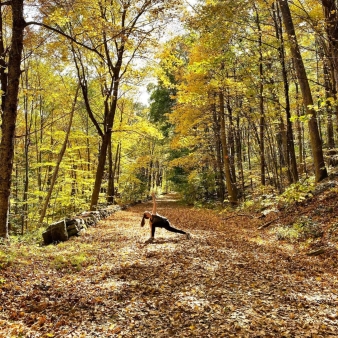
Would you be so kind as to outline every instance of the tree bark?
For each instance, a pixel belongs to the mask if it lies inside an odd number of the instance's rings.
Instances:
[[[309,115],[308,125],[310,137],[311,147],[313,159],[316,183],[324,179],[328,176],[324,160],[321,141],[318,126],[316,112],[313,107],[313,99],[305,68],[296,36],[288,1],[282,0],[278,0],[281,10],[285,28],[290,41],[290,47],[294,62],[296,72],[307,114]]]
[[[23,16],[23,0],[11,0],[12,14],[12,30],[11,47],[9,52],[7,86],[7,90],[5,94],[5,102],[3,110],[1,130],[0,157],[2,163],[0,173],[0,237],[4,238],[8,237],[8,218],[9,202],[11,190],[12,175],[14,152],[14,141],[16,126],[18,102],[19,82],[21,71],[20,66],[23,47],[23,40],[25,24]]]

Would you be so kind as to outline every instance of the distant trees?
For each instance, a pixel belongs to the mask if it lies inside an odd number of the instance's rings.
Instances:
[[[137,1],[89,2],[86,7],[83,1],[74,2],[72,6],[66,4],[62,5],[52,2],[46,18],[49,25],[71,41],[71,51],[87,112],[101,139],[100,148],[90,208],[95,211],[98,203],[107,156],[110,147],[114,121],[117,109],[117,103],[120,96],[120,89],[123,84],[123,78],[128,77],[128,73],[135,62],[135,59],[147,51],[153,45],[152,36],[166,19],[165,11],[176,6],[175,2],[170,3],[166,0],[158,0],[154,1]],[[94,83],[100,86],[101,97],[100,112],[94,107],[98,102],[93,102],[91,95],[91,88]],[[108,194],[114,194],[113,190]],[[114,196],[108,196],[109,200]],[[136,80],[130,78],[131,82]]]
[[[320,138],[316,112],[314,108],[314,104],[310,87],[306,72],[295,31],[291,14],[288,3],[287,1],[279,0],[279,5],[282,13],[284,25],[289,39],[290,47],[297,79],[301,89],[304,105],[309,118],[309,132],[313,157],[313,162],[315,170],[316,181],[319,182],[327,177],[327,172],[324,161],[322,147],[322,142]]]
[[[251,192],[247,187],[270,186],[282,193],[286,186],[295,182],[311,167],[314,171],[317,183],[327,177],[323,148],[335,146],[333,125],[338,126],[337,120],[332,118],[332,111],[337,111],[334,53],[336,42],[336,1],[322,1],[322,5],[310,1],[290,3],[286,1],[255,1],[249,4],[245,1],[214,1],[197,4],[188,25],[188,32],[180,39],[176,38],[169,42],[160,59],[164,70],[161,81],[177,91],[175,97],[177,103],[172,109],[169,120],[175,126],[172,144],[176,149],[189,149],[182,158],[176,158],[171,162],[172,166],[179,165],[188,172],[196,171],[191,178],[190,185],[196,185],[196,176],[205,192],[204,198],[210,198],[213,190],[223,202],[225,189],[230,202],[236,203],[239,197]],[[204,180],[206,173],[214,175],[213,180]],[[168,81],[167,73],[174,75],[174,80]],[[325,29],[320,26],[318,22],[326,22]]]

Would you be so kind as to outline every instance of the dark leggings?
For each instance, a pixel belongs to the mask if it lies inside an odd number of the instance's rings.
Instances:
[[[169,221],[165,221],[167,222],[158,222],[154,224],[151,225],[151,236],[154,237],[155,233],[155,228],[163,228],[167,230],[176,233],[185,234],[187,233],[183,231],[175,228],[170,225]]]

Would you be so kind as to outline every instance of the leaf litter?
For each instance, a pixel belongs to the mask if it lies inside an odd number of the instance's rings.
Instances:
[[[336,256],[309,257],[293,248],[287,250],[272,237],[257,230],[260,221],[256,218],[245,218],[233,215],[225,220],[215,212],[208,210],[198,210],[180,205],[173,200],[162,198],[158,204],[159,213],[167,216],[175,227],[191,232],[192,238],[188,241],[184,236],[157,229],[155,241],[149,245],[144,243],[149,235],[149,227],[140,228],[141,215],[150,205],[140,204],[118,212],[94,228],[90,228],[85,235],[57,245],[32,249],[27,248],[25,256],[17,255],[11,263],[0,270],[0,337],[314,337],[338,337],[338,281],[335,268]]]

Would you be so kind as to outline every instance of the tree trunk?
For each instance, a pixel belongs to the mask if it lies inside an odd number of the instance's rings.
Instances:
[[[245,193],[244,169],[243,166],[242,141],[240,123],[240,118],[238,115],[236,119],[235,141],[236,153],[237,157],[237,161],[236,161],[238,169],[239,177],[239,181],[241,185],[241,189],[240,196],[243,196]]]
[[[77,88],[69,119],[69,123],[67,129],[65,139],[63,143],[62,147],[58,156],[57,162],[52,176],[50,182],[49,189],[42,208],[40,213],[39,224],[42,224],[43,220],[45,216],[48,205],[53,191],[54,186],[56,182],[60,165],[62,161],[64,153],[65,153],[68,141],[69,135],[71,130],[72,122],[76,105],[79,90],[79,86]]]
[[[324,179],[328,176],[324,160],[322,148],[317,121],[316,112],[313,107],[313,101],[311,92],[305,68],[296,36],[291,14],[288,3],[288,1],[278,0],[281,9],[283,20],[290,42],[291,51],[293,58],[296,72],[306,110],[306,112],[309,116],[309,120],[308,124],[312,151],[316,183]]]
[[[230,104],[230,98],[228,94],[227,96],[227,100],[226,104],[228,113],[229,124],[228,141],[229,155],[231,174],[233,184],[234,183],[236,183],[236,177],[235,156],[235,152],[234,135],[233,116],[232,112],[232,108]]]
[[[291,175],[290,183],[297,182],[299,178],[298,173],[296,157],[294,143],[294,138],[291,119],[291,112],[289,92],[289,84],[288,75],[285,62],[285,54],[284,43],[281,19],[278,6],[277,7],[277,11],[278,12],[274,11],[274,17],[276,36],[280,43],[280,47],[278,48],[279,58],[282,69],[283,84],[285,100],[285,108],[287,128],[286,129],[286,147],[287,145],[286,154],[286,159],[289,171]]]
[[[338,33],[338,14],[337,10],[336,0],[321,0],[323,7],[325,19],[325,25],[329,46],[328,48],[330,52],[328,56],[329,61],[332,65],[334,78],[336,86],[336,92],[338,92]]]
[[[23,34],[25,26],[25,22],[23,16],[23,0],[11,0],[12,12],[12,30],[11,47],[9,52],[7,92],[5,94],[5,101],[2,119],[1,132],[0,155],[2,166],[0,173],[0,237],[4,238],[8,237],[8,212],[11,189],[11,178],[13,166],[14,150],[14,141],[16,126],[18,99],[19,86],[21,58],[23,47]]]
[[[226,184],[228,192],[229,199],[231,204],[237,204],[237,190],[236,185],[232,181],[230,163],[227,145],[227,141],[225,127],[225,119],[224,115],[225,111],[224,100],[224,95],[221,91],[219,94],[220,108],[220,117],[221,135],[221,139],[224,163],[225,176],[226,180]]]
[[[2,100],[1,101],[1,115],[2,115],[5,108],[6,95],[8,82],[7,75],[7,64],[5,60],[6,54],[7,54],[7,50],[5,48],[5,43],[3,37],[5,36],[1,33],[4,31],[3,24],[2,15],[2,11],[0,14],[0,33],[1,31],[0,38],[0,73],[1,95]]]
[[[327,123],[327,145],[329,149],[331,149],[335,148],[334,130],[333,126],[333,122],[332,118],[333,114],[333,109],[336,109],[336,107],[333,107],[332,102],[331,104],[330,97],[332,100],[332,98],[336,99],[336,94],[335,89],[332,84],[330,73],[330,68],[327,61],[325,60],[324,59],[323,64],[324,84],[326,96],[327,101],[326,101]]]
[[[120,148],[121,144],[120,140],[117,145],[115,157],[114,164],[112,163],[111,173],[109,174],[108,191],[108,196],[107,201],[109,204],[113,204],[115,200],[115,181],[116,171],[118,163]],[[112,153],[111,155],[111,160],[113,163]]]
[[[114,202],[114,182],[113,163],[112,144],[111,142],[108,147],[108,178],[107,197],[107,203],[109,204],[113,204]]]
[[[99,197],[100,190],[105,166],[108,147],[108,145],[111,141],[111,131],[109,131],[104,134],[102,141],[102,143],[99,155],[99,159],[96,171],[95,181],[91,199],[90,210],[93,211],[97,210]]]
[[[262,42],[262,37],[260,25],[260,21],[258,11],[256,8],[256,21],[258,32],[258,37],[259,59],[259,110],[260,114],[259,135],[260,155],[261,177],[261,184],[264,185],[266,184],[265,173],[265,140],[264,138],[265,126],[264,98],[263,93],[264,89],[263,78],[264,77],[263,70],[263,65]]]
[[[221,153],[221,145],[220,134],[221,134],[219,121],[217,117],[216,105],[214,104],[212,105],[213,123],[213,127],[215,138],[216,160],[217,166],[216,175],[216,179],[218,190],[218,195],[220,199],[220,200],[223,204],[225,197],[225,192],[223,180],[223,175],[224,177],[223,171]]]
[[[23,103],[25,118],[25,125],[24,148],[24,157],[25,169],[24,188],[22,200],[23,202],[23,208],[21,214],[21,235],[24,235],[24,231],[28,226],[28,200],[29,178],[29,156],[30,136],[29,138],[31,128],[28,122],[28,98],[26,94],[23,99]],[[28,75],[25,79],[25,85],[28,89]]]

